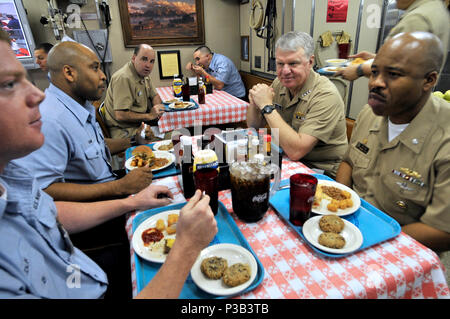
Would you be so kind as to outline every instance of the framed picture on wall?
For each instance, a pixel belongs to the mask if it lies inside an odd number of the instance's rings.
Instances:
[[[249,61],[249,36],[241,36],[241,60],[245,61]]]
[[[182,0],[174,1],[148,0],[119,0],[119,7],[120,14],[125,47],[134,47],[142,43],[146,43],[155,46],[188,45],[205,44],[203,0]]]
[[[157,51],[158,60],[159,72],[160,79],[172,79],[175,74],[182,74],[181,68],[180,51],[178,50],[171,50],[169,51]]]

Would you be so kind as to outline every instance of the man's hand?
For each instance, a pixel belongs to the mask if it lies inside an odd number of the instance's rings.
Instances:
[[[367,60],[375,58],[376,54],[371,53],[367,51],[362,51],[354,55],[349,55],[348,58],[360,58],[364,60]]]
[[[150,185],[141,191],[131,198],[136,206],[136,210],[144,210],[152,208],[165,206],[170,204],[173,197],[172,193],[167,186],[157,185]]]
[[[207,74],[207,73],[202,66],[197,65],[193,65],[192,68],[192,69],[195,73],[196,75],[201,76],[206,76]]]
[[[119,190],[122,194],[129,195],[138,193],[146,187],[151,184],[153,176],[152,172],[150,167],[141,167],[135,169],[131,171],[121,179],[117,180],[118,184]]]
[[[256,106],[261,110],[267,105],[272,104],[273,104],[273,102],[274,92],[272,88],[265,84],[257,84],[250,89],[249,94],[249,99],[251,103],[252,104]]]
[[[164,113],[165,112],[165,108],[163,104],[157,104],[152,107],[150,113],[149,112],[151,121],[152,120],[155,119],[159,119]]]
[[[358,79],[359,77],[357,73],[357,69],[358,65],[350,65],[346,67],[344,67],[336,72],[334,75],[335,76],[340,76],[345,79],[351,81]]]
[[[218,231],[217,224],[209,204],[210,198],[206,195],[202,197],[202,193],[200,190],[196,190],[195,194],[181,210],[179,219],[177,225],[177,242],[181,244],[182,243],[185,248],[199,251],[208,245],[212,240]]]
[[[151,143],[152,141],[155,137],[153,132],[151,129],[150,125],[148,125],[143,122],[142,122],[140,127],[136,132],[135,138],[138,144],[142,145]]]

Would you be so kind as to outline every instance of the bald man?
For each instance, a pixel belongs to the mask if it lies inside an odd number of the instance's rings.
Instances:
[[[141,122],[157,125],[157,121],[164,112],[164,106],[160,97],[153,86],[149,76],[153,69],[155,61],[155,52],[153,48],[146,44],[141,44],[136,48],[130,61],[116,72],[112,76],[106,95],[104,103],[106,111],[106,123],[112,137],[122,138],[126,138],[134,135],[139,128]]]
[[[431,93],[443,61],[443,45],[436,36],[426,32],[400,33],[393,37],[383,45],[376,56],[371,68],[368,105],[363,108],[356,121],[348,150],[338,170],[336,180],[352,188],[363,198],[397,220],[402,226],[402,231],[437,252],[450,250],[450,155],[450,129],[448,122],[450,115],[450,104],[444,100],[435,97]]]
[[[42,131],[45,137],[45,144],[38,150],[25,157],[15,161],[17,165],[31,169],[43,189],[56,200],[69,201],[89,201],[109,199],[127,196],[138,192],[150,184],[152,180],[152,174],[150,168],[135,169],[124,177],[119,179],[112,169],[110,164],[111,154],[121,152],[132,145],[130,138],[118,139],[105,139],[95,117],[95,109],[89,101],[98,100],[102,95],[105,89],[105,76],[100,67],[100,63],[95,53],[87,47],[75,42],[62,42],[54,47],[49,53],[47,63],[51,77],[51,84],[45,92],[46,97],[40,106],[43,124]],[[140,138],[140,134],[136,134],[136,140],[143,144],[149,142]]]

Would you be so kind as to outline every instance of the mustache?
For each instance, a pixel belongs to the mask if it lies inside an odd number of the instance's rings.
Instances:
[[[371,94],[375,94],[383,98],[386,98],[386,96],[382,93],[380,88],[373,88],[369,90],[369,97]]]

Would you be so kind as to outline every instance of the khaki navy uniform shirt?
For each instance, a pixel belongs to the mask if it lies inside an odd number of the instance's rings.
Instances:
[[[334,84],[328,78],[321,76],[312,70],[301,91],[291,99],[289,90],[283,86],[277,77],[273,82],[271,86],[274,90],[275,94],[273,102],[281,106],[281,110],[277,110],[281,116],[295,131],[313,136],[320,140],[312,150],[300,160],[308,165],[324,170],[330,175],[335,176],[338,167],[347,148],[347,142],[344,104],[340,95]]]
[[[156,90],[153,86],[149,77],[142,78],[138,75],[132,62],[130,61],[120,69],[112,76],[107,92],[104,103],[106,111],[105,113],[106,123],[109,128],[112,138],[124,138],[135,135],[137,129],[139,128],[141,123],[133,123],[116,120],[114,111],[130,111],[138,113],[149,113],[151,109],[152,105],[151,101],[157,94]]]
[[[450,17],[448,11],[445,7],[442,0],[416,0],[404,13],[397,24],[389,33],[388,38],[403,32],[424,31],[429,32],[437,36],[442,42],[444,50],[444,64],[447,55],[450,33]]]
[[[388,142],[388,121],[386,117],[376,116],[368,105],[363,108],[356,121],[348,150],[344,158],[352,167],[353,189],[363,198],[404,225],[419,221],[446,232],[450,232],[450,127],[448,123],[450,116],[450,104],[444,100],[431,96],[423,108],[406,129],[390,142]]]

